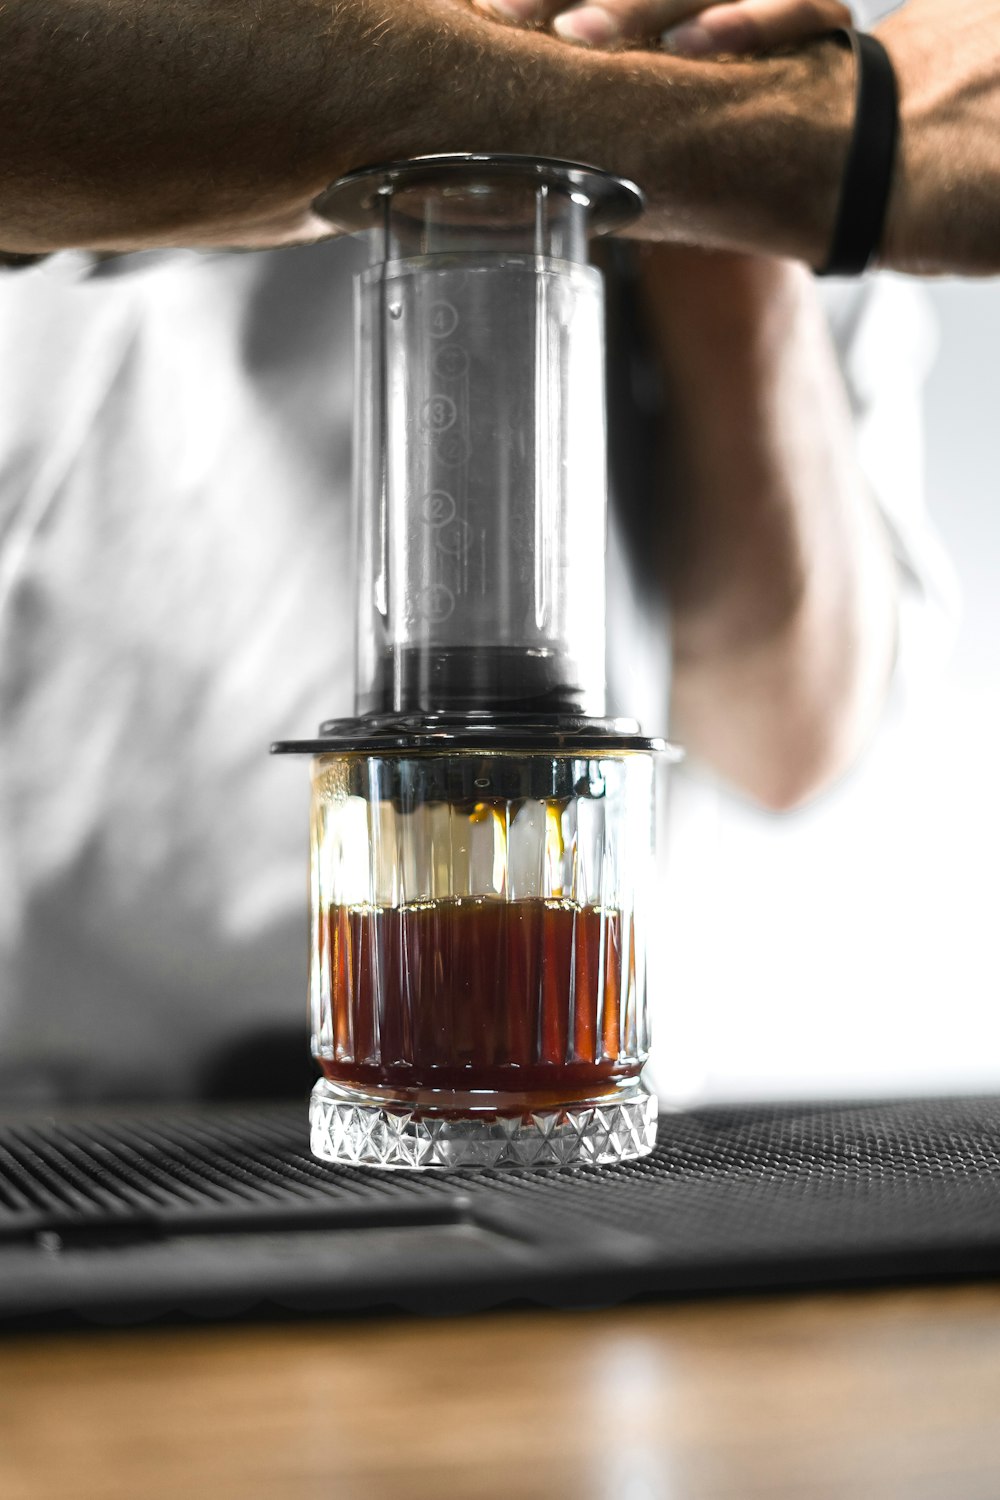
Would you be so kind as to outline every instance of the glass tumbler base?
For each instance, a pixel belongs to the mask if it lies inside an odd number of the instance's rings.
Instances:
[[[619,1087],[615,1093],[543,1110],[501,1114],[484,1107],[466,1114],[391,1102],[351,1087],[320,1079],[313,1089],[310,1108],[311,1150],[317,1158],[342,1164],[370,1166],[386,1169],[431,1170],[478,1167],[543,1168],[614,1163],[647,1155],[655,1145],[657,1101],[639,1078]]]

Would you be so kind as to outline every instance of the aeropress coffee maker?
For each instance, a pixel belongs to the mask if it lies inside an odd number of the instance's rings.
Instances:
[[[367,234],[370,265],[357,279],[355,455],[356,717],[322,724],[318,738],[273,747],[312,756],[310,997],[314,1054],[322,1073],[310,1100],[312,1152],[334,1162],[397,1168],[607,1163],[647,1154],[654,1144],[657,1103],[641,1079],[649,1045],[646,997],[647,903],[652,892],[654,756],[667,748],[630,721],[604,718],[606,463],[602,278],[588,263],[588,236],[619,229],[642,209],[635,186],[589,167],[519,156],[461,155],[424,158],[352,172],[319,198],[316,211],[340,229]]]

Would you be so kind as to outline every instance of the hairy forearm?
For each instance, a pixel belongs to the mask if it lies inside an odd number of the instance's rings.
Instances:
[[[741,62],[689,62],[653,51],[603,53],[568,47],[548,34],[496,23],[460,0],[78,0],[6,0],[0,7],[0,247],[29,253],[66,247],[141,248],[169,244],[270,244],[307,239],[323,232],[308,205],[327,182],[352,167],[387,158],[448,150],[504,150],[587,160],[637,180],[650,199],[640,235],[823,261],[829,241],[853,114],[853,63],[848,53],[823,39],[791,55]],[[901,76],[902,133],[883,249],[884,262],[905,270],[1000,271],[1000,157],[995,148],[1000,113],[1000,0],[912,0],[880,28]]]
[[[638,180],[650,197],[643,235],[741,245],[767,239],[783,252],[808,257],[818,253],[831,222],[849,115],[849,58],[822,42],[798,56],[743,64],[695,64],[653,54],[596,55],[568,48],[546,35],[497,25],[455,0],[277,0],[251,7],[241,0],[9,0],[0,10],[0,246],[30,253],[72,246],[133,249],[162,244],[262,244],[309,238],[323,229],[309,214],[310,200],[328,181],[348,169],[377,160],[444,150],[507,150],[589,160]],[[800,150],[790,154],[783,145],[788,119],[794,117]]]
[[[340,4],[287,0],[252,6],[238,0],[10,0],[0,11],[0,241],[6,249],[45,250],[71,245],[119,249],[161,244],[281,242],[318,232],[308,221],[308,201],[331,176],[371,157],[393,153],[396,133],[408,116],[419,134],[429,34],[443,60],[454,40],[421,0],[356,0]]]
[[[645,292],[674,411],[674,450],[663,472],[661,544],[665,585],[671,601],[673,651],[672,730],[697,755],[757,800],[773,808],[794,805],[833,780],[850,765],[873,728],[884,698],[894,646],[894,567],[878,516],[853,457],[853,435],[843,387],[814,289],[801,269],[780,263],[657,251],[645,267]]]

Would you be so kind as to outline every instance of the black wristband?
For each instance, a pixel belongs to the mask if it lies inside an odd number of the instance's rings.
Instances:
[[[846,29],[835,34],[839,41],[853,50],[856,69],[856,101],[854,127],[846,161],[834,229],[827,258],[817,275],[858,276],[865,271],[879,249],[891,190],[899,121],[897,84],[892,64],[884,47],[874,36]]]

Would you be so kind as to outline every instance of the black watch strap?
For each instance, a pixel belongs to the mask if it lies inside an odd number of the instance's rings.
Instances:
[[[834,229],[828,256],[817,275],[859,276],[866,270],[880,247],[892,183],[899,124],[897,83],[892,63],[883,45],[874,36],[847,29],[835,34],[839,41],[853,50],[856,69],[856,101],[854,126],[847,156]]]

